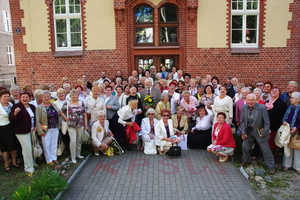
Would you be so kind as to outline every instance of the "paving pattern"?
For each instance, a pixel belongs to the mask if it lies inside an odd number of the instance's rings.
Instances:
[[[161,200],[165,199],[172,200],[183,200],[210,199],[215,200],[228,199],[232,200],[237,199],[260,199],[256,192],[249,186],[246,180],[232,162],[219,163],[217,157],[203,150],[190,150],[186,151],[182,151],[182,157],[172,158],[168,156],[152,155],[146,155],[141,152],[136,151],[130,152],[126,151],[122,156],[107,157],[101,154],[99,157],[92,155],[85,165],[80,171],[70,185],[70,187],[61,198],[66,200],[85,199],[101,199],[124,200],[128,199],[133,200],[147,199],[152,200]]]

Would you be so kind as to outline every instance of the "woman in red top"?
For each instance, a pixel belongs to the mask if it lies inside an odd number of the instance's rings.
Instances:
[[[230,126],[225,122],[226,116],[226,114],[222,112],[217,113],[217,123],[215,123],[212,136],[213,140],[213,143],[207,147],[207,151],[211,153],[213,153],[219,156],[219,162],[224,162],[228,161],[228,157],[229,155],[233,155],[236,145]]]

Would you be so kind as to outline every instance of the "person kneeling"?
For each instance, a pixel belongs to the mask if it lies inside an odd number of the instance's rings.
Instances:
[[[233,155],[236,144],[230,126],[225,122],[226,116],[226,114],[220,111],[217,115],[217,123],[215,123],[212,136],[213,140],[213,143],[206,148],[209,153],[213,153],[219,156],[219,162],[224,162],[228,161],[228,157],[229,155]]]
[[[178,143],[181,141],[180,138],[174,135],[172,120],[170,118],[169,120],[170,114],[170,110],[166,109],[163,109],[161,112],[162,119],[158,122],[156,127],[155,128],[155,132],[156,136],[155,138],[155,142],[158,147],[159,154],[161,155],[165,155],[169,150],[173,143]]]
[[[99,120],[94,123],[92,127],[92,146],[94,147],[94,151],[96,156],[99,156],[99,150],[103,152],[104,153],[108,148],[108,147],[112,142],[113,133],[109,130],[109,122],[110,121],[106,120],[106,116],[105,112],[101,110],[100,112],[99,110]]]

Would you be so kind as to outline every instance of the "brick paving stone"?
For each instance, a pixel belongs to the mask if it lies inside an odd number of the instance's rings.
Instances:
[[[149,199],[153,200],[157,199],[161,200],[166,199],[170,200],[183,199],[191,200],[202,199],[248,199],[260,199],[256,193],[248,184],[246,180],[232,162],[219,163],[217,157],[208,153],[203,150],[191,150],[182,152],[182,156],[177,158],[171,158],[167,156],[151,155],[145,155],[139,151],[127,152],[121,156],[107,157],[103,155],[97,157],[92,155],[85,165],[73,180],[68,189],[61,198],[66,200],[83,199],[120,199],[124,200],[129,199]]]

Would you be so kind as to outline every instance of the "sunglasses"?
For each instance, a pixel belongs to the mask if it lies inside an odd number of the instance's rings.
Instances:
[[[259,87],[263,86],[263,84],[258,84],[255,86]]]
[[[169,117],[169,115],[163,115],[163,117]]]
[[[143,86],[138,86],[138,88],[143,88]]]
[[[150,113],[147,115],[154,115],[154,113]]]

